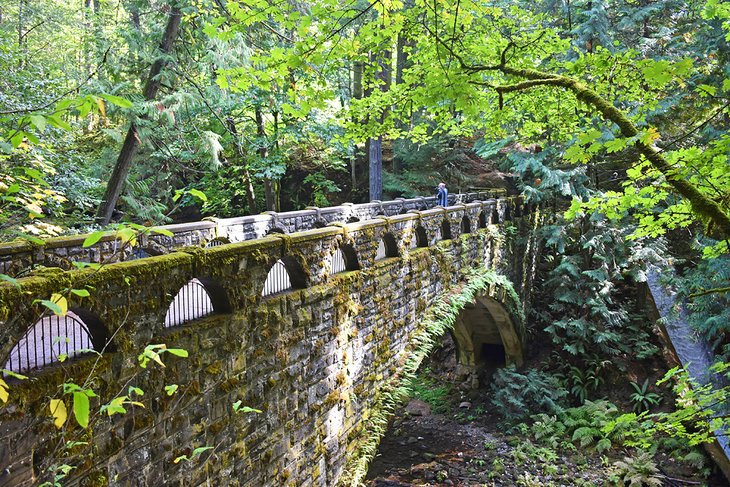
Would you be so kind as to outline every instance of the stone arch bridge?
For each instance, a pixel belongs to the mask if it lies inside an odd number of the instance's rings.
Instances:
[[[50,239],[43,246],[17,242],[0,246],[0,271],[18,278],[0,285],[0,359],[6,369],[28,376],[24,381],[5,373],[7,403],[0,405],[0,485],[33,485],[55,473],[63,477],[63,485],[164,485],[319,486],[348,485],[358,480],[353,468],[377,429],[370,427],[381,415],[382,394],[398,382],[400,369],[418,345],[413,340],[436,305],[458,292],[472,278],[489,272],[507,277],[483,288],[458,317],[454,330],[460,363],[468,372],[495,346],[503,347],[506,362],[521,363],[523,340],[521,317],[528,300],[537,248],[534,230],[541,218],[538,210],[516,198],[474,193],[453,197],[448,208],[435,207],[435,198],[421,198],[173,225],[139,236],[134,248],[121,246],[112,234],[84,247],[86,237]],[[137,357],[150,343],[189,351],[187,359],[163,352],[164,369],[153,362],[141,369]],[[85,429],[69,416],[85,402],[91,403],[89,424]],[[70,418],[55,427],[49,404],[60,399]],[[47,308],[66,307],[66,316],[50,316]],[[126,412],[104,409],[116,399]],[[70,260],[103,264],[71,267]],[[29,273],[20,270],[39,263],[46,264]],[[241,412],[244,405],[262,412]],[[87,402],[78,396],[92,390]],[[63,464],[74,469],[53,470]]]

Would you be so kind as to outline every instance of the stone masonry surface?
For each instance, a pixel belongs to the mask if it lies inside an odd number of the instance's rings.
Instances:
[[[358,442],[365,420],[372,415],[381,385],[399,369],[420,316],[475,268],[494,268],[511,278],[524,301],[532,277],[522,268],[536,250],[530,235],[540,212],[526,212],[518,198],[460,204],[329,226],[284,235],[279,234],[208,248],[187,248],[164,255],[105,265],[98,270],[43,269],[12,284],[0,284],[0,360],[4,358],[42,312],[36,301],[70,289],[90,289],[90,297],[80,297],[66,292],[70,308],[111,338],[99,359],[94,354],[42,370],[29,380],[10,382],[10,401],[0,409],[0,485],[32,485],[49,465],[69,462],[77,467],[63,480],[64,485],[128,485],[335,486]],[[92,398],[92,419],[86,431],[70,420],[62,431],[55,428],[48,409],[49,397],[61,397],[58,386],[68,379],[83,384],[87,377],[99,398]],[[165,330],[164,317],[177,291],[193,278],[201,279],[212,298],[216,314]],[[260,295],[270,267],[283,256],[297,263],[307,287],[268,297]],[[130,384],[145,390],[144,408],[128,406],[126,414],[98,415],[99,405],[127,392]],[[165,369],[153,364],[141,370],[136,357],[151,342],[190,351],[187,359],[164,354]],[[345,243],[355,248],[359,270],[330,274],[331,256]],[[394,236],[399,256],[376,261],[377,244],[386,233]],[[188,461],[174,461],[202,446],[214,447]],[[418,227],[425,231],[428,246],[413,247]],[[57,448],[61,437],[83,442],[69,450]],[[233,405],[238,401],[262,413],[235,413]],[[444,221],[451,230],[451,240],[440,239]],[[166,395],[164,386],[178,384],[177,394]],[[499,232],[506,225],[518,231]],[[317,217],[325,219],[326,208]]]

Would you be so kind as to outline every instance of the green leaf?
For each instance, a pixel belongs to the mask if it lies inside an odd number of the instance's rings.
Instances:
[[[32,125],[33,125],[41,132],[43,132],[46,126],[47,122],[45,117],[41,115],[32,115],[29,117]]]
[[[106,231],[100,230],[91,234],[86,238],[82,244],[82,247],[85,248],[89,247],[97,243],[106,233]]]
[[[199,199],[203,202],[207,202],[208,200],[206,195],[202,191],[195,189],[191,189],[187,192],[193,196],[197,197]]]
[[[0,273],[0,281],[5,281],[17,287],[21,287],[20,286],[17,280],[7,275],[3,274]]]
[[[152,227],[151,232],[159,234],[165,236],[170,237],[174,237],[174,236],[173,232],[163,228],[153,228]]]
[[[28,376],[22,375],[7,369],[0,369],[0,373],[1,373],[5,376],[11,377],[20,380],[24,380],[28,379]]]
[[[130,395],[134,394],[137,395],[141,396],[144,395],[144,391],[143,390],[139,388],[134,386],[130,386],[128,390]]]
[[[171,385],[165,385],[164,389],[167,395],[170,396],[174,395],[177,391],[179,387],[176,383]]]
[[[194,458],[199,455],[206,451],[213,449],[213,447],[209,446],[205,446],[203,447],[199,447],[194,449],[192,453],[192,458]]]
[[[24,138],[25,134],[23,131],[18,131],[16,134],[11,137],[10,142],[13,148],[18,148],[22,142]]]
[[[88,427],[89,419],[89,397],[86,393],[82,391],[83,392],[73,392],[73,406],[74,416],[78,424],[84,428]]]
[[[80,297],[89,297],[90,295],[89,291],[84,289],[71,289],[71,291],[70,292]]]
[[[106,94],[101,94],[100,97],[104,99],[113,104],[122,108],[132,108],[134,103],[124,98],[118,96]]]
[[[696,92],[701,96],[699,97],[715,96],[717,89],[715,86],[704,84],[702,84],[697,87]]]
[[[60,316],[64,316],[65,314],[63,309],[56,303],[50,300],[37,300],[40,304],[44,306],[54,313],[55,315]]]
[[[67,131],[71,131],[72,127],[63,119],[56,115],[47,115],[47,121],[53,126]]]
[[[137,239],[136,241],[137,233],[133,228],[121,228],[116,231],[116,237],[121,240],[123,245],[128,243],[132,246],[136,245]]]
[[[167,349],[165,350],[175,356],[187,358],[188,354],[187,350],[183,349],[176,349],[172,348],[174,349]]]

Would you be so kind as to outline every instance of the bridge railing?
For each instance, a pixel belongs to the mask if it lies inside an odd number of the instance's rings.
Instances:
[[[0,358],[15,357],[14,364],[32,364],[31,354],[56,355],[52,333],[23,351],[23,343],[29,343],[28,337],[38,335],[34,329],[44,308],[39,304],[55,293],[63,294],[68,301],[68,307],[88,332],[95,349],[108,351],[117,349],[119,343],[143,346],[167,330],[213,313],[224,313],[249,309],[265,300],[282,299],[282,309],[303,299],[295,294],[299,289],[323,285],[346,274],[335,263],[341,251],[349,270],[366,271],[382,261],[407,255],[446,240],[457,240],[463,235],[477,233],[479,229],[524,214],[522,200],[517,197],[457,204],[445,208],[413,209],[405,213],[295,232],[289,235],[273,234],[241,242],[204,248],[188,248],[162,255],[103,265],[100,269],[44,269],[17,280],[17,284],[0,283]],[[453,257],[490,262],[495,258],[493,245],[471,246],[467,253],[456,253]],[[273,294],[264,292],[267,279],[282,263],[291,287],[277,288]],[[206,294],[185,300],[179,294],[192,283]],[[71,292],[72,288],[90,290],[88,294]],[[387,249],[384,255],[377,255],[381,244]],[[192,302],[188,309],[179,303]],[[114,337],[114,341],[107,343],[107,337]]]
[[[260,238],[271,233],[290,233],[337,224],[343,224],[406,213],[412,210],[426,210],[437,206],[435,196],[360,204],[344,204],[340,206],[322,208],[310,207],[304,210],[277,213],[273,212],[234,218],[208,218],[202,221],[154,227],[173,234],[169,236],[151,232],[139,236],[136,246],[122,246],[112,231],[87,248],[82,245],[88,235],[48,238],[41,244],[20,240],[0,244],[0,273],[15,276],[35,265],[71,269],[74,262],[110,262],[127,261],[170,252],[175,249],[192,246],[204,247],[222,243],[234,243]],[[479,192],[450,195],[449,202],[455,204],[488,200],[505,192],[496,188],[489,192]]]

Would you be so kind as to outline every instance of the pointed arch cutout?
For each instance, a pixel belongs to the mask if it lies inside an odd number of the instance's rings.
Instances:
[[[492,224],[496,225],[500,223],[500,217],[498,208],[496,206],[492,209],[491,218],[491,224]]]
[[[94,351],[103,351],[107,340],[106,330],[97,316],[87,310],[79,309],[71,309],[63,316],[52,315],[43,317],[31,326],[11,350],[3,366],[6,369],[16,373],[27,373],[39,370],[52,364],[60,361],[59,356],[72,358]]]
[[[302,289],[308,286],[307,278],[303,268],[296,258],[289,256],[285,256],[276,261],[269,271],[261,293],[263,297],[279,294],[295,289]]]
[[[375,260],[381,260],[386,258],[397,257],[399,256],[398,248],[397,243],[393,234],[389,233],[385,233],[379,242],[378,247],[376,254]]]
[[[441,239],[444,240],[451,240],[452,238],[451,226],[450,221],[446,218],[442,221],[441,226]]]

